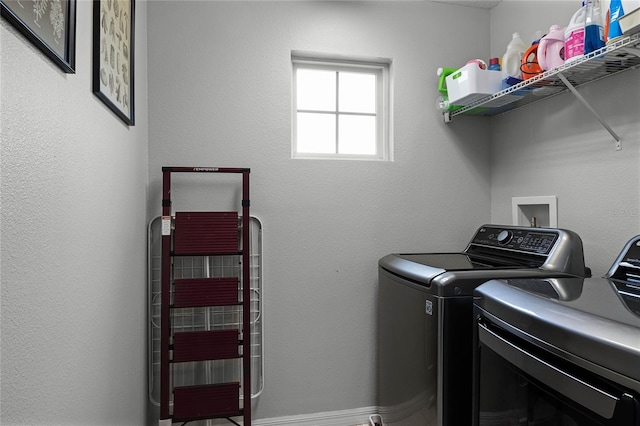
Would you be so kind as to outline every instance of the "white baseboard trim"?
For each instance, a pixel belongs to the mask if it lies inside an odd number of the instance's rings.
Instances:
[[[435,410],[436,402],[435,394],[428,398],[426,391],[425,391],[409,400],[393,406],[383,406],[377,407],[379,413],[383,418],[386,423],[395,423],[410,422],[407,424],[418,424],[422,423],[415,420],[410,420],[415,417],[424,419],[423,414],[426,415],[433,416],[433,413],[429,414]]]
[[[368,424],[370,415],[377,414],[377,407],[373,406],[371,407],[364,407],[355,409],[315,413],[302,415],[279,417],[277,418],[257,419],[251,422],[256,426],[283,426],[287,425],[298,426],[347,426]]]

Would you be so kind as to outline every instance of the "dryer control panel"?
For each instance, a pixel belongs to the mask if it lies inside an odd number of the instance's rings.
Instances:
[[[517,227],[504,227],[484,226],[479,229],[469,245],[482,246],[536,254],[546,255],[550,253],[559,237],[559,231],[552,229]]]

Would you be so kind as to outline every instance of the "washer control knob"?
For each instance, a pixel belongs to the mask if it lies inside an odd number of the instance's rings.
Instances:
[[[498,243],[502,245],[504,245],[510,242],[513,236],[512,232],[505,230],[503,230],[498,234],[497,239]]]

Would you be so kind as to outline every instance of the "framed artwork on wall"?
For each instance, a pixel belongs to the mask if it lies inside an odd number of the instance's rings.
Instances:
[[[1,16],[9,22],[66,73],[75,73],[75,34],[76,12],[76,0],[0,0],[0,8]]]
[[[134,126],[134,0],[93,0],[93,92],[102,101],[121,119],[128,125]]]

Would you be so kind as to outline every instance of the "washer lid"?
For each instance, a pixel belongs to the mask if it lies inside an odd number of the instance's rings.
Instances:
[[[482,257],[461,253],[413,253],[411,254],[396,254],[396,256],[402,259],[420,264],[443,269],[450,271],[455,271],[494,268],[512,268],[521,267],[524,265],[503,259],[495,259],[488,257]]]
[[[492,280],[476,288],[474,303],[490,316],[502,321],[519,330],[535,343],[565,357],[577,357],[632,379],[640,384],[640,316],[630,310],[612,280],[596,278],[567,278],[549,279],[516,279]]]
[[[498,266],[486,260],[478,259],[463,253],[413,253],[409,254],[391,254],[384,257],[379,261],[379,266],[384,269],[392,273],[417,282],[429,285],[433,279],[446,272],[461,271],[476,271],[499,270],[521,268],[522,266],[514,264],[505,264]],[[487,276],[485,280],[499,276],[499,275]]]

